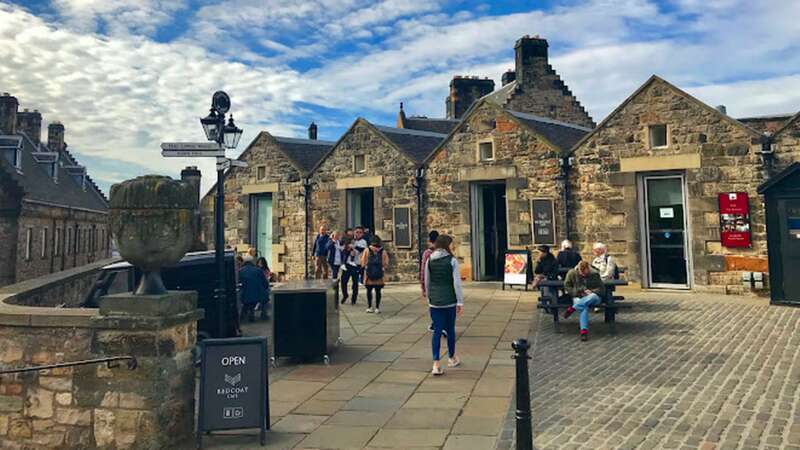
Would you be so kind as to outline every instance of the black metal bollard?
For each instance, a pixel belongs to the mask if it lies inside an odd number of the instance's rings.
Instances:
[[[516,450],[533,450],[532,423],[530,400],[530,393],[528,363],[530,357],[527,350],[531,347],[526,339],[518,339],[511,344],[516,354],[512,356],[516,361]]]

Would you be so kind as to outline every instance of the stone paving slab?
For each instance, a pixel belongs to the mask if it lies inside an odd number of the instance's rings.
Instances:
[[[522,313],[532,317],[535,299],[533,295],[499,290],[497,284],[476,283],[465,286],[466,308],[457,325],[457,354],[462,358],[462,367],[445,369],[444,377],[431,376],[430,333],[426,330],[430,322],[427,307],[420,301],[418,285],[389,286],[384,291],[381,315],[364,313],[364,305],[342,305],[340,326],[344,343],[331,355],[331,366],[313,362],[300,364],[290,360],[280,360],[278,368],[270,368],[270,400],[273,428],[268,434],[270,448],[316,449],[337,448],[359,449],[416,448],[420,449],[465,448],[491,448],[503,425],[503,417],[510,403],[510,394],[505,386],[512,382],[513,372],[507,366],[510,340],[528,335],[527,321],[511,318]],[[245,436],[215,433],[205,439],[207,448],[242,449],[257,448],[257,434],[245,432]],[[244,325],[248,334],[269,334],[271,329],[269,321]],[[446,342],[442,340],[442,351],[446,353]]]

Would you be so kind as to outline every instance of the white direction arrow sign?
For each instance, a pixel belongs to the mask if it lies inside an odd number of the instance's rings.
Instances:
[[[227,170],[231,167],[237,167],[244,168],[248,167],[247,161],[243,161],[231,159],[226,159],[228,158],[223,159],[219,158],[217,162],[217,170]]]
[[[190,143],[192,142],[167,142],[161,144],[162,156],[167,157],[225,157],[225,150],[219,144],[210,142]]]

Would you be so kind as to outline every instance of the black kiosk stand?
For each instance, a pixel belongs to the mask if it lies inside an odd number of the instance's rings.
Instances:
[[[201,356],[200,390],[197,435],[197,449],[202,448],[202,435],[211,431],[255,428],[260,428],[260,442],[263,447],[266,443],[266,432],[269,427],[269,412],[267,358],[267,342],[265,337],[244,337],[246,338],[207,339],[200,342]]]

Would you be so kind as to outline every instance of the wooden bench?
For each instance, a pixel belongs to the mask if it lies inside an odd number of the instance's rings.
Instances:
[[[542,309],[553,317],[554,326],[556,333],[561,332],[560,327],[560,311],[572,306],[572,299],[564,291],[564,282],[561,280],[544,280],[539,283],[540,297],[537,309]],[[604,284],[606,288],[606,295],[602,302],[593,308],[602,309],[604,313],[604,322],[608,324],[611,333],[615,333],[616,329],[616,313],[621,309],[631,309],[631,304],[619,303],[624,300],[624,296],[614,295],[615,287],[629,284],[624,280],[605,280]],[[551,288],[556,290],[557,297],[554,298],[545,288]]]

